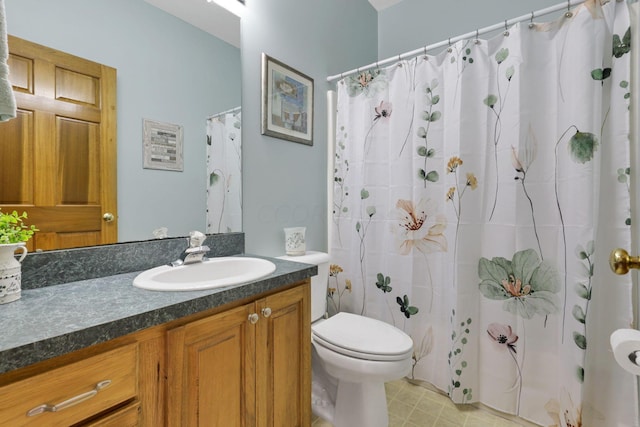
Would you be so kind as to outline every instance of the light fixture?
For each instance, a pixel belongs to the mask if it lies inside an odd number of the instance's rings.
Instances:
[[[206,0],[210,3],[213,2],[239,17],[244,13],[245,4],[245,0]]]

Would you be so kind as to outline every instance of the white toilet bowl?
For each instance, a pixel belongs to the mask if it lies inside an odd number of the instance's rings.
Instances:
[[[313,373],[312,386],[312,409],[315,414],[330,422],[336,427],[388,427],[388,418],[386,396],[384,382],[398,379],[409,373],[412,365],[413,342],[409,336],[398,328],[381,321],[354,314],[341,312],[328,319],[321,318],[326,310],[326,296],[328,280],[329,258],[327,254],[307,251],[307,255],[280,257],[286,260],[318,265],[318,275],[311,278],[312,334],[312,369]]]

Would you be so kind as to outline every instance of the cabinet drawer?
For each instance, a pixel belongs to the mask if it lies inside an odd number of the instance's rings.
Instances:
[[[137,393],[137,344],[130,344],[36,375],[0,388],[0,402],[3,402],[0,412],[0,425],[15,426],[72,425],[135,397]]]
[[[138,427],[140,420],[140,404],[138,401],[134,401],[126,406],[93,421],[82,425],[82,427]]]

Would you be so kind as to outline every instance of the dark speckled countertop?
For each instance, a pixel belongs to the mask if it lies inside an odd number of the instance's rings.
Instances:
[[[303,280],[316,274],[318,270],[315,266],[260,256],[277,264],[275,272],[261,279],[244,284],[201,291],[169,292],[150,291],[132,287],[132,281],[140,271],[128,272],[58,284],[24,289],[20,300],[0,306],[0,327],[3,331],[0,340],[0,373],[6,372],[164,323],[238,300],[258,295],[290,283]],[[156,261],[148,261],[155,266],[163,263]]]

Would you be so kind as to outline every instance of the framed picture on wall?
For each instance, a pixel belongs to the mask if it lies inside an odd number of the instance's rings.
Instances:
[[[308,145],[313,145],[313,102],[314,92],[313,79],[297,71],[283,63],[263,53],[262,58],[262,134]]]

